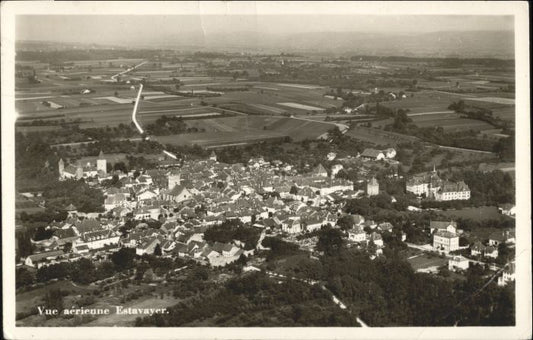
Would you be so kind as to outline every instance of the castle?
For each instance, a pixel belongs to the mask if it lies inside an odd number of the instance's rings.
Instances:
[[[462,200],[466,200],[470,199],[470,189],[464,181],[452,182],[443,180],[439,177],[434,166],[433,171],[425,174],[414,176],[406,181],[406,191],[411,192],[418,196],[424,195],[429,198],[439,201]]]
[[[107,161],[102,151],[101,150],[99,155],[95,162],[88,162],[84,164],[79,161],[74,164],[66,164],[61,158],[58,163],[59,176],[59,180],[73,179],[77,179],[100,176],[101,177],[105,177],[107,174]]]

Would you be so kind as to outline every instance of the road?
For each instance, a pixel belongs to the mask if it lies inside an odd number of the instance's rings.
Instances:
[[[118,76],[129,72],[132,71],[146,63],[148,62],[146,61],[144,61],[139,64],[119,73],[115,74],[116,75],[111,76],[111,79],[115,80]]]
[[[447,110],[445,111],[439,111],[427,112],[415,113],[407,114],[408,117],[417,116],[427,115],[442,114],[447,114],[456,112],[451,110]]]
[[[439,145],[437,145],[439,148],[453,150],[460,151],[464,151],[477,153],[488,154],[496,154],[493,152],[486,151],[480,150],[470,149],[454,147]]]

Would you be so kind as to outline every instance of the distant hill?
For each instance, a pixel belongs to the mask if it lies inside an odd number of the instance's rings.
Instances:
[[[514,58],[514,33],[509,31],[482,31],[452,32],[448,31],[416,34],[383,34],[373,33],[339,32],[301,33],[287,36],[261,35],[248,32],[225,35],[208,36],[203,40],[206,48],[251,48],[292,52],[321,52],[350,53],[374,55],[394,55],[440,57],[482,57],[510,59]]]
[[[239,52],[265,52],[269,53],[292,52],[308,52],[328,54],[375,55],[383,56],[390,55],[420,57],[453,57],[514,59],[514,33],[510,31],[446,31],[444,32],[391,34],[363,32],[333,32],[299,33],[284,35],[278,35],[253,32],[241,32],[203,35],[199,32],[176,33],[156,36],[146,39],[135,37],[115,43],[114,47],[141,48],[162,48],[186,50],[213,50]],[[44,48],[49,42],[27,42],[17,42],[17,48],[27,49]],[[75,45],[89,47],[90,43],[59,43],[64,49]]]

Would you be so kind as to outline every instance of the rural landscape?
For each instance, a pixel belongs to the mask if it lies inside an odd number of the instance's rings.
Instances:
[[[515,326],[515,131],[516,125],[514,47],[501,44],[501,51],[448,52],[429,48],[413,50],[408,54],[388,54],[378,48],[327,50],[283,47],[279,49],[230,47],[225,48],[135,47],[87,42],[18,40],[15,47],[16,325],[22,327],[122,326],[141,327],[363,327],[419,326]],[[494,35],[494,39],[512,35],[512,31]]]

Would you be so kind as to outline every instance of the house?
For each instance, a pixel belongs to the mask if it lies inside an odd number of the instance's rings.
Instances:
[[[176,185],[171,189],[166,189],[161,191],[161,196],[163,200],[165,200],[172,201],[177,203],[192,199],[192,194],[185,186],[181,185]]]
[[[153,254],[156,247],[156,246],[161,244],[162,242],[162,238],[156,237],[151,237],[141,242],[136,248],[136,254],[140,256],[144,254]]]
[[[383,222],[383,223],[378,224],[377,228],[382,231],[391,232],[392,232],[393,226],[391,223],[387,222]]]
[[[498,278],[498,285],[501,286],[505,286],[508,282],[516,280],[515,279],[515,263],[510,263],[504,270],[502,274],[503,275]]]
[[[379,248],[383,247],[384,245],[383,240],[381,235],[373,231],[369,238],[369,241],[371,241]]]
[[[501,214],[509,216],[514,217],[516,212],[516,206],[513,204],[503,204],[498,207],[498,209]]]
[[[466,271],[469,267],[469,260],[466,258],[462,256],[453,256],[448,262],[448,269],[452,271],[454,271],[458,269],[461,270]]]
[[[480,241],[476,241],[470,248],[470,254],[473,256],[481,256],[483,255],[485,251],[485,247]]]
[[[384,152],[386,158],[389,159],[391,159],[395,157],[396,155],[396,150],[393,148],[388,148],[384,150],[383,149],[383,154]]]
[[[64,254],[65,253],[61,250],[56,250],[54,251],[44,252],[36,254],[30,255],[25,259],[24,264],[30,267],[39,268],[48,265],[51,261],[55,260]]]
[[[451,233],[457,233],[457,223],[454,221],[430,221],[430,225],[429,227],[431,232],[438,231],[447,231]]]
[[[433,246],[436,250],[445,252],[446,253],[460,249],[459,248],[459,236],[456,234],[449,231],[443,230],[438,230],[433,236]]]
[[[83,233],[80,239],[79,245],[86,245],[90,249],[97,249],[105,247],[111,245],[118,245],[120,237],[120,233],[108,230],[97,230]]]
[[[328,177],[328,175],[327,171],[322,164],[320,164],[313,170],[312,174],[313,176],[322,177]]]
[[[470,199],[471,193],[469,186],[463,181],[455,182],[444,181],[441,186],[435,193],[435,200],[440,201],[462,200],[466,200]]]
[[[493,246],[488,246],[486,247],[485,247],[483,255],[485,257],[489,257],[495,259],[498,257],[498,248]]]
[[[74,245],[73,248],[74,253],[81,254],[85,254],[89,253],[90,249],[87,244],[81,244],[79,245]]]
[[[361,158],[369,160],[373,160],[378,161],[376,160],[381,160],[385,159],[386,156],[385,155],[382,151],[374,149],[368,148],[367,150],[366,148],[360,156]]]
[[[350,229],[348,232],[348,238],[350,241],[357,242],[362,242],[366,241],[366,234],[362,228],[360,227],[355,227],[357,228]]]
[[[288,220],[282,222],[282,231],[291,234],[301,233],[302,231],[302,226],[299,219],[286,219]]]
[[[502,243],[507,243],[510,235],[509,231],[497,231],[490,234],[489,237],[488,245],[491,246],[497,247],[498,246]]]

